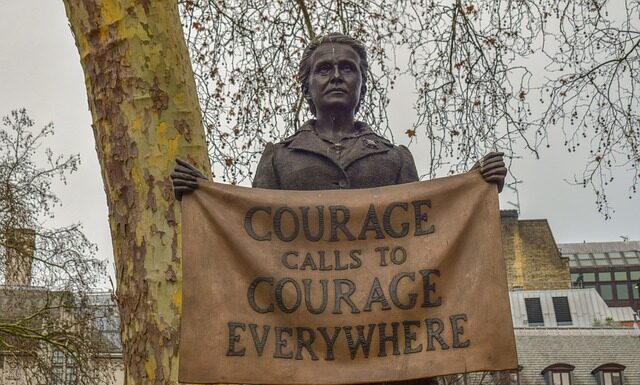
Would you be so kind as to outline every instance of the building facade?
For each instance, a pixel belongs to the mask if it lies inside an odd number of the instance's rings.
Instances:
[[[622,307],[628,306],[637,311],[640,310],[640,241],[627,241],[623,242],[595,242],[559,244],[560,253],[569,260],[572,284],[576,287],[595,288],[609,306]]]
[[[499,385],[640,385],[640,330],[637,323],[632,291],[636,277],[640,273],[639,242],[621,242],[557,245],[546,220],[520,220],[515,211],[502,212],[503,248],[509,276],[510,301],[520,369],[500,378]]]

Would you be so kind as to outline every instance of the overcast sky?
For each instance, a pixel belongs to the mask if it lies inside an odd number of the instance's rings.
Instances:
[[[62,207],[58,208],[56,222],[61,225],[79,222],[84,225],[85,234],[98,245],[100,257],[113,261],[108,224],[107,206],[91,128],[91,116],[88,108],[83,73],[61,0],[50,1],[34,0],[9,1],[3,0],[0,7],[0,115],[5,116],[13,109],[25,107],[38,128],[49,122],[55,123],[56,135],[46,144],[56,153],[80,153],[82,163],[78,171],[69,177],[67,185],[58,184],[55,188],[62,201]],[[516,163],[515,170],[523,182],[519,189],[521,212],[520,217],[526,219],[547,218],[557,242],[621,241],[621,235],[640,241],[640,195],[628,200],[628,176],[619,178],[610,190],[609,201],[614,207],[613,219],[605,221],[597,211],[593,191],[568,184],[565,180],[572,180],[574,173],[580,171],[581,159],[569,156],[557,137],[554,145],[543,151],[541,160],[526,159]],[[401,119],[408,113],[400,103],[393,105],[390,112],[393,127],[397,127],[396,139],[406,144],[406,136],[401,133],[409,126]],[[507,202],[516,200],[509,192],[500,195],[502,209],[513,208]],[[414,154],[419,160],[419,146],[411,145]]]

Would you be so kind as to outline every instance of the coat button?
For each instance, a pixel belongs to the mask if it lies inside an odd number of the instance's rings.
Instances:
[[[342,188],[346,188],[347,186],[347,181],[345,180],[340,180],[339,183],[339,187]]]

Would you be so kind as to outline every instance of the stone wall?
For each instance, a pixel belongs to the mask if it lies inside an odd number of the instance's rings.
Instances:
[[[561,257],[549,225],[545,219],[533,220],[520,220],[516,210],[506,210],[501,212],[502,235],[503,251],[506,262],[508,284],[510,289],[515,288],[521,288],[525,290],[555,289],[570,288],[571,284],[568,259]]]

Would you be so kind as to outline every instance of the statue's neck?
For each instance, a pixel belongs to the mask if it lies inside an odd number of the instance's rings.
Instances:
[[[317,133],[333,141],[339,141],[344,137],[353,133],[355,129],[355,123],[353,114],[335,113],[322,114],[318,113],[316,117],[315,129]]]

